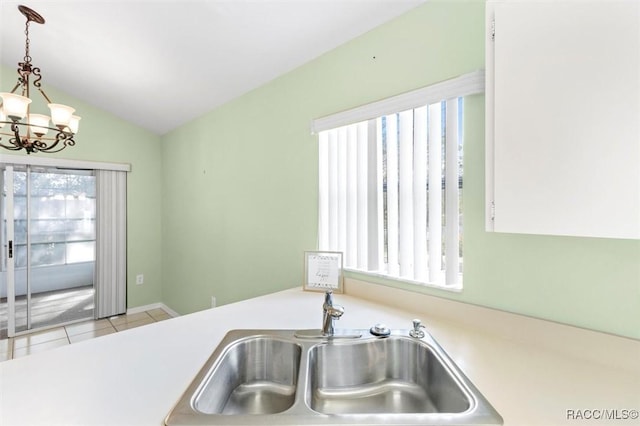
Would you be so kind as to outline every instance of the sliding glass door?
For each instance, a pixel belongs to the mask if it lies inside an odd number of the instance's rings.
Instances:
[[[0,327],[6,327],[6,332],[9,336],[32,330],[94,317],[94,281],[96,242],[96,183],[93,171],[37,167],[26,165],[5,165],[1,173],[3,193],[0,209],[2,216],[1,236],[3,252],[0,276],[0,300],[4,302],[0,309]]]

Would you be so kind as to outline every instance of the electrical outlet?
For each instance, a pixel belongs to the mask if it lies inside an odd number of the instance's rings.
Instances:
[[[136,285],[140,285],[144,283],[144,275],[142,274],[138,274],[136,277]]]
[[[216,298],[217,297],[213,296],[211,298],[211,308],[215,308],[217,303]]]

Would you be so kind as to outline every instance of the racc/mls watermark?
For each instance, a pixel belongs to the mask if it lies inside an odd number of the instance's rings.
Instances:
[[[640,410],[636,409],[613,409],[608,408],[604,409],[566,409],[566,416],[567,420],[591,420],[595,421],[606,420],[635,420],[639,418],[640,414]]]

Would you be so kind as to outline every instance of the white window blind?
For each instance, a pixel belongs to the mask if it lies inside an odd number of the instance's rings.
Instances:
[[[127,267],[127,226],[126,222],[127,214],[127,175],[125,171],[97,170],[96,175],[97,215],[96,256],[95,284],[96,290],[96,318],[103,318],[124,313],[126,309]]]
[[[345,268],[385,275],[413,282],[458,288],[462,285],[462,212],[461,207],[463,180],[463,136],[462,131],[463,97],[456,95],[455,84],[450,84],[447,97],[434,101],[430,99],[421,105],[325,130],[319,131],[319,250],[344,252]],[[474,90],[465,85],[464,95],[482,92],[484,86],[479,81]],[[322,123],[339,122],[326,116],[316,128],[321,128]],[[340,117],[357,115],[344,111]],[[380,101],[375,107],[383,111]],[[394,97],[394,104],[398,104],[398,97]]]

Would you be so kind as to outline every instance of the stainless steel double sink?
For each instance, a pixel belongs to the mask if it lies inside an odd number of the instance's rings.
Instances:
[[[309,333],[303,338],[293,330],[233,330],[228,333],[165,420],[166,425],[421,425],[502,425],[502,418],[427,332],[423,338],[409,337],[409,330],[393,330],[389,336],[379,337],[371,335],[368,330],[354,330],[345,336],[325,337]]]

